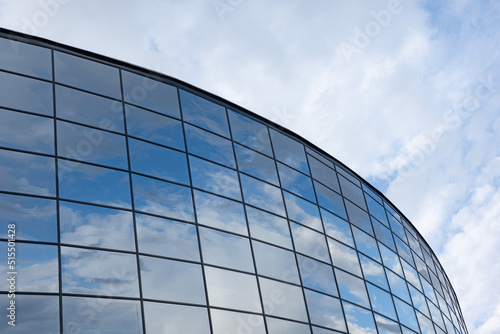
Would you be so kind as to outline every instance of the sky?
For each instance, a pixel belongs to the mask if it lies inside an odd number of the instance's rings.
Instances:
[[[88,50],[157,71],[184,81],[229,100],[295,132],[346,164],[387,196],[410,220],[428,242],[440,260],[456,291],[470,333],[488,334],[500,332],[500,260],[500,87],[500,1],[494,0],[313,0],[195,0],[185,1],[163,0],[85,0],[0,0],[0,26]]]

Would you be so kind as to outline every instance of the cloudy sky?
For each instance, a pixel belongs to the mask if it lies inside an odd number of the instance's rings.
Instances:
[[[494,0],[343,0],[224,0],[156,1],[122,0],[104,1],[36,0],[30,1],[0,0],[0,26],[50,39],[143,66],[180,79],[230,100],[294,131],[342,161],[388,196],[414,224],[438,255],[456,290],[471,333],[500,333],[500,181],[500,25],[500,1]]]

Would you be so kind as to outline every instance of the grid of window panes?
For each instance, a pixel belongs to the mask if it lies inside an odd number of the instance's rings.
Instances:
[[[48,44],[37,46],[0,38],[0,273],[0,303],[4,312],[10,304],[7,260],[8,224],[16,224],[16,327],[9,326],[2,315],[1,333],[227,333],[312,334],[345,333],[467,333],[455,294],[439,262],[415,229],[384,198],[335,160],[319,153],[293,136],[224,103],[165,78],[164,83],[123,65],[100,62]]]

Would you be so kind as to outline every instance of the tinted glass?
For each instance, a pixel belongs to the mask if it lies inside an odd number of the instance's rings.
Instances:
[[[388,223],[386,214],[385,210],[382,205],[375,201],[372,197],[365,195],[366,202],[368,206],[368,210],[371,215],[375,217],[378,221],[382,222],[384,225],[389,226]]]
[[[316,198],[314,192],[311,180],[309,177],[290,168],[278,162],[278,168],[281,184],[282,187],[287,190],[309,200],[309,201],[316,202]]]
[[[271,246],[260,242],[255,241],[252,242],[257,270],[259,275],[267,276],[297,284],[300,284],[296,262],[294,253],[280,248]]]
[[[269,334],[306,334],[310,333],[310,329],[308,325],[291,321],[268,317],[266,317],[267,326],[268,328]]]
[[[210,334],[210,330],[208,318],[208,313],[206,308],[170,304],[145,302],[144,305],[144,310],[146,329],[147,333],[179,333],[202,334]],[[192,320],[196,318],[196,322]]]
[[[371,259],[361,254],[360,255],[360,259],[361,265],[365,279],[383,288],[389,292],[389,288],[385,274],[383,266],[379,264]]]
[[[312,177],[325,185],[330,188],[340,193],[340,189],[339,184],[337,179],[337,175],[335,171],[313,157],[309,156],[308,158],[309,164],[311,171]]]
[[[395,245],[394,242],[391,231],[386,227],[380,223],[376,220],[372,219],[372,224],[375,234],[376,237],[378,241],[389,247],[394,251],[396,251]]]
[[[231,142],[221,137],[189,125],[185,125],[187,146],[189,152],[212,161],[220,163],[229,167],[236,168],[233,149]]]
[[[291,249],[292,245],[288,223],[286,219],[279,217],[257,209],[247,206],[246,209],[249,227],[252,238],[256,238],[276,245]]]
[[[245,175],[241,175],[241,183],[243,191],[243,195],[246,203],[275,213],[281,215],[285,216],[285,211],[282,194],[280,189],[271,185]]]
[[[257,315],[226,311],[214,309],[210,309],[212,324],[215,334],[221,334],[232,333],[236,329],[244,334],[244,330],[248,330],[248,333],[257,334],[266,334],[263,317]]]
[[[335,296],[338,296],[338,294],[332,267],[323,263],[307,257],[300,255],[297,256],[299,265],[302,282],[304,286],[315,290]]]
[[[324,235],[317,232],[313,230],[291,222],[290,224],[291,226],[294,243],[296,251],[312,257],[325,262],[330,262],[326,241]]]
[[[408,288],[406,283],[402,278],[395,274],[389,271],[388,270],[387,275],[387,276],[389,284],[392,294],[404,300],[409,303],[411,303],[411,300],[408,292]]]
[[[346,327],[343,315],[343,313],[340,301],[336,298],[331,297],[305,289],[305,294],[311,323],[340,331],[346,331]]]
[[[308,226],[317,230],[323,233],[323,228],[319,214],[318,207],[315,205],[301,198],[291,194],[287,192],[284,192],[284,196],[288,215],[289,219],[291,219],[304,225]]]
[[[345,219],[347,219],[343,200],[341,196],[335,192],[324,186],[314,181],[314,185],[319,205],[333,213]]]
[[[4,310],[7,316],[10,312],[9,308],[11,306],[10,302],[15,301],[15,326],[9,325],[11,317],[5,317],[4,321],[0,322],[0,331],[3,333],[15,334],[36,333],[60,333],[59,314],[59,296],[53,296],[22,295],[16,294],[15,299],[9,298],[7,294],[0,294],[0,307]]]
[[[300,287],[263,278],[259,278],[262,296],[264,303],[264,312],[267,314],[300,321],[308,321],[302,289]]]
[[[366,255],[379,262],[381,262],[381,260],[376,241],[375,239],[355,227],[352,228],[355,241],[357,246],[357,250],[364,253]]]
[[[190,156],[189,161],[193,186],[201,189],[221,195],[233,198],[234,199],[241,200],[241,190],[237,172],[235,171],[201,159]]]
[[[348,245],[354,248],[354,243],[351,230],[350,224],[346,221],[337,216],[332,214],[325,210],[321,209],[321,214],[326,234],[331,237]]]
[[[361,276],[360,266],[357,254],[355,250],[340,243],[332,239],[328,238],[328,244],[330,252],[332,259],[333,265],[354,274]]]
[[[345,201],[349,220],[351,223],[367,233],[373,236],[374,234],[369,215],[364,211],[355,205],[348,201]]]
[[[394,300],[398,316],[401,323],[416,331],[420,330],[419,329],[415,315],[414,309],[411,306],[396,298]]]
[[[292,139],[272,129],[270,130],[271,136],[274,151],[276,159],[306,174],[309,174],[309,170],[305,153],[303,145]]]
[[[363,191],[359,188],[342,176],[339,176],[339,179],[342,191],[343,196],[347,198],[353,202],[360,207],[366,210],[366,206],[363,194]]]
[[[267,126],[252,120],[244,116],[230,110],[228,112],[232,135],[233,140],[262,153],[272,156],[271,146]]]
[[[377,332],[373,318],[373,313],[357,306],[346,302],[342,302],[347,322],[347,326],[349,331],[353,333],[360,333],[359,329],[362,328],[362,334],[377,334]]]
[[[28,75],[50,80],[52,77],[52,66],[51,53],[50,49],[40,47],[8,39],[0,38],[0,68],[3,69]]]
[[[390,334],[401,334],[401,330],[399,324],[384,317],[380,316],[376,314],[375,317],[376,323],[379,330],[379,332]],[[429,333],[427,332],[423,331],[425,332],[423,333]]]
[[[234,144],[238,165],[239,170],[255,177],[274,184],[278,186],[278,179],[275,162],[270,158],[237,144]]]
[[[333,169],[335,168],[333,163],[331,160],[331,158],[326,158],[325,155],[321,154],[306,146],[306,151],[308,154],[329,167],[333,168]]]
[[[394,320],[398,320],[397,319],[392,299],[391,295],[385,291],[376,287],[375,285],[367,284],[368,291],[373,309],[377,312],[390,318]]]

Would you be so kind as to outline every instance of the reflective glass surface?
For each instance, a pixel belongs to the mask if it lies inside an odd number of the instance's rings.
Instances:
[[[344,177],[340,175],[339,174],[339,179],[342,191],[343,196],[347,198],[360,207],[366,210],[366,206],[362,190],[349,181]]]
[[[276,166],[274,160],[247,148],[237,144],[234,145],[239,170],[243,172],[251,175],[262,180],[278,185],[278,178],[276,170]]]
[[[204,334],[209,334],[210,330],[208,317],[208,313],[206,308],[170,304],[160,303],[144,302],[144,310],[146,329],[147,333],[181,333]],[[196,322],[192,320],[196,318]]]
[[[52,77],[52,67],[51,50],[47,48],[44,48],[8,39],[0,38],[0,69],[16,72],[18,73],[50,80]]]
[[[266,320],[269,334],[310,334],[310,329],[308,325],[301,323],[274,318],[266,317]]]
[[[355,247],[351,230],[350,224],[346,221],[335,215],[325,210],[321,209],[321,214],[325,231],[327,235],[352,247]]]
[[[315,292],[309,290],[305,290],[305,294],[310,317],[311,319],[311,323],[336,330],[341,331],[346,331],[346,327],[340,301],[336,298],[331,297]]]
[[[190,153],[221,164],[234,168],[236,167],[233,149],[231,142],[228,140],[203,130],[186,124],[185,126],[187,146]]]
[[[300,255],[297,256],[299,265],[302,282],[304,286],[315,290],[335,296],[338,296],[337,287],[335,283],[335,279],[332,267],[328,265],[310,258]]]
[[[238,332],[244,333],[246,332],[254,334],[266,334],[263,317],[258,315],[227,311],[215,309],[211,309],[210,313],[211,313],[212,326],[215,334],[222,334],[231,333],[236,330]]]
[[[345,201],[349,220],[351,223],[372,236],[374,234],[369,215],[358,207],[349,201]]]
[[[190,156],[189,161],[193,186],[198,188],[224,196],[239,200],[241,200],[241,191],[237,172],[235,171],[207,161],[202,159],[197,158]]]
[[[310,201],[315,202],[316,200],[311,180],[309,177],[290,168],[278,162],[278,168],[281,184],[283,188]]]
[[[336,192],[340,193],[340,189],[338,181],[336,172],[334,170],[318,160],[310,156],[308,156],[309,165],[311,169],[311,173],[313,178],[317,180],[331,189],[335,190]]]
[[[252,237],[258,239],[283,247],[291,249],[292,247],[290,232],[287,220],[285,219],[260,210],[247,206],[246,209],[250,233]]]
[[[306,174],[309,174],[309,169],[303,145],[287,136],[284,135],[272,129],[270,131],[274,151],[276,159],[291,167],[292,167]]]
[[[285,211],[282,194],[279,188],[245,175],[240,176],[245,203],[262,208],[283,216],[285,215]]]
[[[229,119],[231,127],[232,136],[233,140],[244,145],[272,157],[272,151],[268,131],[267,126],[235,112],[230,110],[228,110]]]
[[[252,243],[258,275],[261,275],[286,281],[300,285],[298,272],[295,257],[293,252],[289,251],[260,242],[254,241]]]
[[[345,270],[356,275],[361,276],[361,271],[359,261],[355,250],[340,243],[332,239],[328,239],[328,244],[333,263],[333,265],[337,267]]]
[[[362,306],[369,308],[370,306],[366,289],[364,282],[360,279],[343,271],[335,269],[335,273],[340,293],[340,296],[344,299]]]
[[[383,266],[360,253],[360,261],[363,273],[366,280],[379,286],[383,288],[389,292],[389,288],[385,274]]]
[[[394,320],[398,320],[397,319],[392,299],[390,294],[383,290],[371,284],[367,284],[368,291],[370,298],[372,306],[375,312],[377,312]]]
[[[314,182],[314,185],[319,205],[342,218],[347,219],[346,213],[343,201],[341,196],[328,188],[320,184],[321,183]]]
[[[349,332],[353,333],[372,334],[377,334],[372,312],[366,310],[355,305],[346,302],[342,302],[343,306],[346,317],[347,325]]]
[[[16,308],[15,313],[16,321],[14,322],[15,326],[11,325],[7,322],[11,321],[10,317],[6,317],[0,323],[0,332],[5,333],[21,334],[30,333],[60,333],[59,314],[59,296],[25,295],[16,295],[15,299],[9,298],[7,294],[0,294],[0,306],[3,310],[7,310],[11,305],[11,301],[15,301]],[[5,311],[7,316],[10,311]]]
[[[303,293],[301,288],[297,286],[284,283],[260,277],[259,279],[263,302],[264,304],[264,312],[268,315],[272,315],[295,320],[303,321],[307,321],[307,313],[304,301]]]
[[[306,227],[290,222],[295,248],[296,251],[309,256],[325,262],[330,262],[328,254],[328,250],[326,245],[326,241],[324,235]]]
[[[289,219],[291,219],[304,225],[308,226],[317,230],[323,233],[323,228],[321,222],[321,220],[317,206],[299,197],[284,191],[284,196],[288,215]]]

